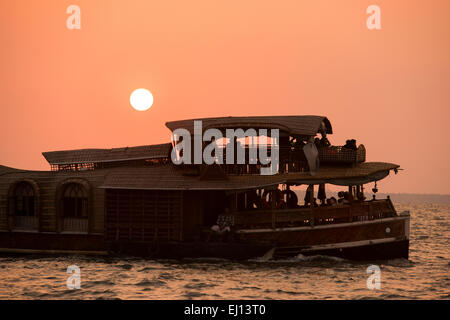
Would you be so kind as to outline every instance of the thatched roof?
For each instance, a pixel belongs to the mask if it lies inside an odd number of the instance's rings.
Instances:
[[[330,122],[325,116],[319,116],[308,115],[304,116],[265,116],[243,117],[231,117],[205,118],[193,119],[167,122],[166,125],[172,131],[179,128],[187,129],[189,132],[194,133],[194,120],[201,120],[203,129],[215,128],[219,129],[224,128],[255,128],[253,129],[265,128],[269,129],[276,128],[293,135],[308,136],[313,136],[317,134],[323,120],[328,134],[332,134],[332,127]]]
[[[328,183],[338,185],[351,185],[364,184],[369,182],[381,180],[387,176],[391,170],[397,170],[400,166],[396,164],[380,162],[365,162],[363,163],[359,163],[351,167],[336,166],[320,167],[314,176],[311,176],[308,172],[296,173],[292,173],[288,174],[288,181],[292,183],[305,184],[313,184]]]
[[[0,175],[3,174],[12,172],[16,172],[20,170],[13,168],[1,165],[0,166]]]
[[[129,189],[166,190],[227,190],[256,188],[262,186],[268,186],[274,184],[274,176],[262,176],[258,175],[254,176],[231,176],[225,180],[202,180],[198,176],[184,175],[182,170],[173,165],[166,165],[164,166],[157,166],[126,168],[116,168],[109,173],[106,177],[102,188]]]
[[[272,175],[265,176],[261,175],[229,175],[227,179],[219,180],[204,180],[196,176],[183,175],[183,171],[173,165],[141,167],[131,168],[116,168],[108,173],[103,184],[102,188],[126,189],[166,190],[241,190],[259,188],[286,183],[295,184],[311,184],[328,183],[342,185],[350,185],[370,182],[382,179],[388,175],[390,170],[400,167],[394,164],[377,162],[375,163],[362,163],[350,168],[340,167],[320,168],[314,177],[306,172],[300,173],[292,173]]]
[[[383,179],[388,175],[390,171],[399,168],[396,164],[376,162],[366,162],[350,167],[321,167],[313,177],[307,172],[290,173],[262,176],[264,175],[229,175],[224,179],[217,175],[213,179],[209,180],[199,176],[186,175],[184,170],[172,164],[135,167],[118,167],[88,171],[81,171],[77,172],[65,171],[58,172],[58,174],[67,177],[80,177],[89,179],[90,176],[103,176],[103,182],[100,188],[159,190],[245,190],[257,188],[263,188],[288,183],[293,185],[326,183],[340,185],[351,185],[362,184]],[[0,166],[0,176],[15,176],[19,178],[32,178],[54,176],[55,172],[21,170]]]
[[[170,142],[165,144],[152,145],[106,149],[85,149],[61,151],[45,152],[42,153],[46,160],[53,165],[58,165],[80,163],[91,163],[108,162],[129,160],[152,159],[164,158],[169,156],[171,146]]]

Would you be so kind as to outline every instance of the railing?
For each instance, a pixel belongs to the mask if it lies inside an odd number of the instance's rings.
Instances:
[[[73,218],[65,217],[63,220],[63,231],[68,232],[88,232],[88,219],[86,218]]]
[[[284,209],[239,211],[233,214],[234,224],[237,229],[269,227],[276,228],[314,225],[331,224],[360,221],[372,220],[396,216],[395,208],[394,210],[388,200],[374,200],[376,201],[355,202],[348,204],[340,204],[332,206],[306,207],[301,207],[293,209]]]
[[[343,164],[347,164],[365,162],[366,158],[366,151],[364,145],[360,144],[356,150],[349,149],[343,146],[337,146],[323,147],[318,149],[319,153],[319,159],[321,164],[328,164],[326,163],[335,164],[339,163]]]
[[[237,162],[236,151],[234,154],[234,164],[226,164],[226,154],[227,150],[224,148],[220,150],[223,164],[218,165],[225,174],[237,175],[250,174],[261,174],[261,169],[266,167],[267,168],[271,166],[271,147],[267,148],[267,159],[261,159],[259,155],[255,158],[250,160],[250,156],[251,152],[249,147],[244,148],[245,156],[244,154],[245,164],[238,164]],[[278,166],[278,173],[297,172],[302,172],[309,171],[308,163],[304,154],[303,150],[294,150],[290,147],[280,147],[279,151]],[[179,165],[178,167],[182,169],[185,175],[201,175],[204,169],[207,165],[200,165],[190,164],[188,165]]]
[[[38,218],[34,216],[14,216],[13,221],[14,224],[13,229],[16,230],[37,230],[38,228]]]
[[[353,164],[365,162],[366,158],[366,151],[364,145],[361,144],[354,150],[341,146],[334,146],[318,148],[320,164]],[[226,174],[238,175],[247,174],[261,174],[261,168],[270,166],[270,160],[268,158],[263,160],[259,156],[251,161],[255,163],[250,164],[250,158],[251,152],[249,147],[244,147],[245,157],[245,164],[237,164],[236,152],[234,155],[234,164],[226,164],[226,148],[221,149],[221,156],[223,160],[223,164],[219,165],[222,171]],[[308,172],[309,168],[307,160],[302,149],[295,148],[288,146],[282,146],[279,148],[278,173],[301,172]],[[186,175],[201,175],[203,165],[183,165],[179,167],[184,170]],[[270,159],[271,153],[270,146],[267,151]],[[267,165],[263,165],[262,162],[269,162]]]

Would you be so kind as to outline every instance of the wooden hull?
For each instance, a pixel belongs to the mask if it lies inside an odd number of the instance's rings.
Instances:
[[[94,253],[105,252],[104,239],[103,235],[99,234],[87,234],[65,233],[50,233],[28,232],[0,232],[0,252],[5,252],[10,253],[14,252],[21,253],[79,253]]]
[[[141,246],[138,244],[129,244],[129,246],[122,246],[120,252],[149,258],[172,258],[176,259],[191,258],[218,258],[234,260],[245,260],[265,257],[275,259],[284,259],[294,257],[299,255],[308,256],[320,255],[337,257],[352,260],[382,260],[400,258],[408,259],[409,244],[409,240],[382,239],[386,241],[372,241],[353,243],[337,244],[331,247],[301,248],[286,250],[286,248],[276,248],[267,244],[220,243],[162,243],[157,246]]]
[[[314,226],[268,229],[246,229],[237,231],[238,238],[242,242],[254,242],[267,241],[278,247],[295,246],[306,246],[359,241],[409,236],[409,217],[394,217],[390,218],[367,221],[344,223]]]
[[[402,216],[376,220],[347,223],[323,225],[314,227],[244,230],[238,232],[239,240],[249,243],[270,242],[274,249],[274,258],[282,258],[301,254],[306,256],[313,255],[326,255],[355,260],[368,260],[402,258],[408,258],[409,246],[409,226],[410,220],[409,216]]]
[[[105,242],[103,235],[24,232],[0,232],[0,251],[6,252],[33,253],[98,253],[121,254],[154,258],[205,258],[246,259],[257,258],[265,256],[277,259],[298,256],[325,255],[354,260],[379,260],[399,258],[408,258],[409,246],[409,216],[396,217],[376,220],[324,225],[312,227],[302,227],[271,229],[253,229],[239,230],[225,239],[217,239],[211,242],[201,241],[186,242],[164,241],[151,243],[147,242]]]
[[[155,259],[159,258],[170,259],[201,258],[217,258],[233,260],[244,260],[263,256],[273,248],[267,244],[251,244],[231,242],[162,242],[155,244],[149,245],[145,243],[122,243],[118,244],[113,244],[109,246],[109,253],[115,255],[131,255]]]

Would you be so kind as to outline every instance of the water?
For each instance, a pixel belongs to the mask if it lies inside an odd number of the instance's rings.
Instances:
[[[450,204],[416,204],[396,203],[397,211],[410,210],[412,216],[411,227],[410,260],[400,259],[384,261],[356,262],[335,258],[318,256],[312,257],[300,257],[279,261],[268,260],[263,258],[242,262],[215,259],[165,260],[156,261],[133,258],[120,258],[73,256],[0,256],[0,299],[450,299],[450,261],[449,246]],[[66,285],[67,277],[66,270],[69,265],[78,265],[81,269],[81,290],[69,290]],[[366,282],[369,275],[365,270],[374,263],[381,268],[381,290],[367,290]]]

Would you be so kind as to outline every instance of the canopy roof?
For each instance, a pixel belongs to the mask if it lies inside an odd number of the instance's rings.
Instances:
[[[85,149],[61,151],[45,152],[42,153],[46,160],[53,165],[58,165],[80,163],[94,163],[145,159],[155,159],[168,157],[170,154],[171,143],[167,143],[165,144],[152,145],[106,149]]]
[[[0,166],[0,175],[7,173],[14,172],[20,171],[17,169],[1,165]]]
[[[396,164],[377,162],[368,162],[358,164],[352,167],[321,167],[313,177],[307,172],[288,173],[272,175],[230,175],[217,179],[217,176],[210,180],[198,176],[186,175],[183,169],[171,164],[134,167],[117,167],[113,168],[74,172],[70,171],[62,171],[57,174],[68,177],[88,178],[92,176],[103,176],[100,188],[113,189],[173,190],[246,190],[258,188],[265,188],[285,184],[297,185],[326,183],[345,186],[363,184],[380,180],[386,177],[390,171],[400,167]],[[0,177],[13,176],[18,179],[28,178],[33,179],[41,177],[46,177],[50,174],[55,174],[48,171],[39,171],[21,170],[0,166]]]
[[[173,165],[126,168],[116,168],[107,175],[101,188],[126,189],[167,190],[244,190],[272,186],[286,183],[295,185],[328,183],[340,185],[349,185],[362,184],[382,179],[388,175],[390,170],[397,169],[399,166],[395,164],[376,162],[368,163],[361,163],[352,168],[338,167],[329,168],[321,167],[313,177],[307,172],[291,173],[272,175],[229,175],[227,179],[215,180],[209,180],[201,179],[197,176],[193,176],[183,175],[183,171]]]
[[[207,118],[202,118],[167,122],[166,125],[169,129],[173,131],[180,128],[185,129],[192,133],[194,132],[194,121],[201,120],[203,130],[214,128],[220,129],[223,128],[256,128],[279,129],[293,135],[308,136],[313,136],[317,134],[323,120],[328,135],[332,133],[332,127],[330,122],[325,116],[304,115],[306,116],[264,116],[242,117],[229,117]]]

